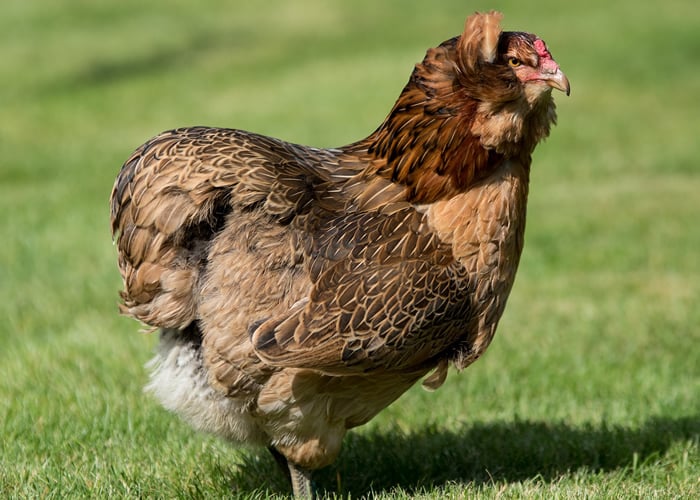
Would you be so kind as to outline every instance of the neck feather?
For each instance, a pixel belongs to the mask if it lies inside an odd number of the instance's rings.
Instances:
[[[518,159],[525,168],[529,168],[531,154],[537,142],[546,137],[555,118],[552,100],[548,93],[536,102],[530,102],[529,96],[501,71],[489,65],[488,71],[481,69],[488,77],[480,79],[481,88],[473,81],[478,76],[464,74],[454,62],[454,39],[436,48],[429,50],[423,62],[417,65],[408,83],[388,116],[379,128],[367,138],[346,148],[346,152],[365,157],[369,165],[366,173],[384,178],[405,187],[407,200],[416,203],[427,203],[448,198],[466,190],[491,173],[507,158]]]

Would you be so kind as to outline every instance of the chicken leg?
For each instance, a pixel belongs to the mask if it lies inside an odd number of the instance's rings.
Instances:
[[[288,461],[288,466],[291,478],[294,497],[297,499],[313,499],[317,498],[316,492],[312,482],[312,471],[307,469],[302,468]]]
[[[270,446],[268,449],[278,465],[285,475],[290,480],[293,490],[294,497],[300,499],[312,499],[317,497],[311,478],[313,472],[300,467],[287,460],[285,456],[276,449]]]

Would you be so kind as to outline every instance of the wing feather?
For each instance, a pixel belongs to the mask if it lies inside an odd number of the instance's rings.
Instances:
[[[335,218],[321,224],[309,243],[311,291],[304,307],[269,319],[255,330],[252,339],[255,348],[263,360],[273,365],[316,369],[333,374],[342,374],[411,368],[429,364],[459,339],[463,332],[452,324],[466,321],[470,314],[469,302],[464,300],[464,285],[456,285],[457,281],[470,279],[461,263],[454,259],[451,247],[444,244],[421,224],[422,215],[413,208],[408,206],[402,210],[391,214],[373,213],[348,214],[342,219]],[[326,225],[334,229],[327,232]]]

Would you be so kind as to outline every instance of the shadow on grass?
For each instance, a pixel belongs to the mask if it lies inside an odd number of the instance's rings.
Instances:
[[[536,478],[551,481],[571,471],[582,469],[593,471],[609,471],[633,466],[634,461],[640,464],[663,455],[674,442],[700,438],[700,417],[683,418],[654,418],[637,428],[601,425],[574,427],[561,423],[521,421],[469,424],[456,431],[430,428],[408,434],[399,430],[348,433],[340,456],[334,465],[315,473],[317,488],[322,492],[361,497],[373,492],[386,492],[397,486],[410,493],[421,489],[439,486],[450,482],[486,484],[496,481],[512,482]],[[270,456],[261,454],[249,456],[237,471],[226,474],[239,492],[256,490],[264,495],[290,492],[285,480]],[[266,485],[264,490],[259,489],[262,484]]]

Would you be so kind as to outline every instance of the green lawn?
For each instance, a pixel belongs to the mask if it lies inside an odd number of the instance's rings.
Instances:
[[[329,493],[387,498],[700,498],[700,79],[700,13],[694,0],[594,2],[382,1],[329,2],[322,0],[252,2],[100,0],[5,0],[0,13],[0,496],[13,498],[148,497],[166,498],[269,497],[288,491],[271,458],[196,433],[141,392],[155,337],[137,333],[140,325],[117,315],[118,274],[109,231],[108,196],[120,165],[137,145],[164,129],[188,125],[233,126],[316,146],[336,146],[363,137],[381,123],[424,50],[461,31],[466,14],[495,7],[505,11],[505,28],[532,31],[544,38],[572,83],[572,96],[557,95],[560,123],[535,154],[525,252],[511,300],[489,354],[461,375],[451,373],[445,386],[433,394],[416,387],[369,424],[349,434],[337,464],[319,473],[319,486]]]

